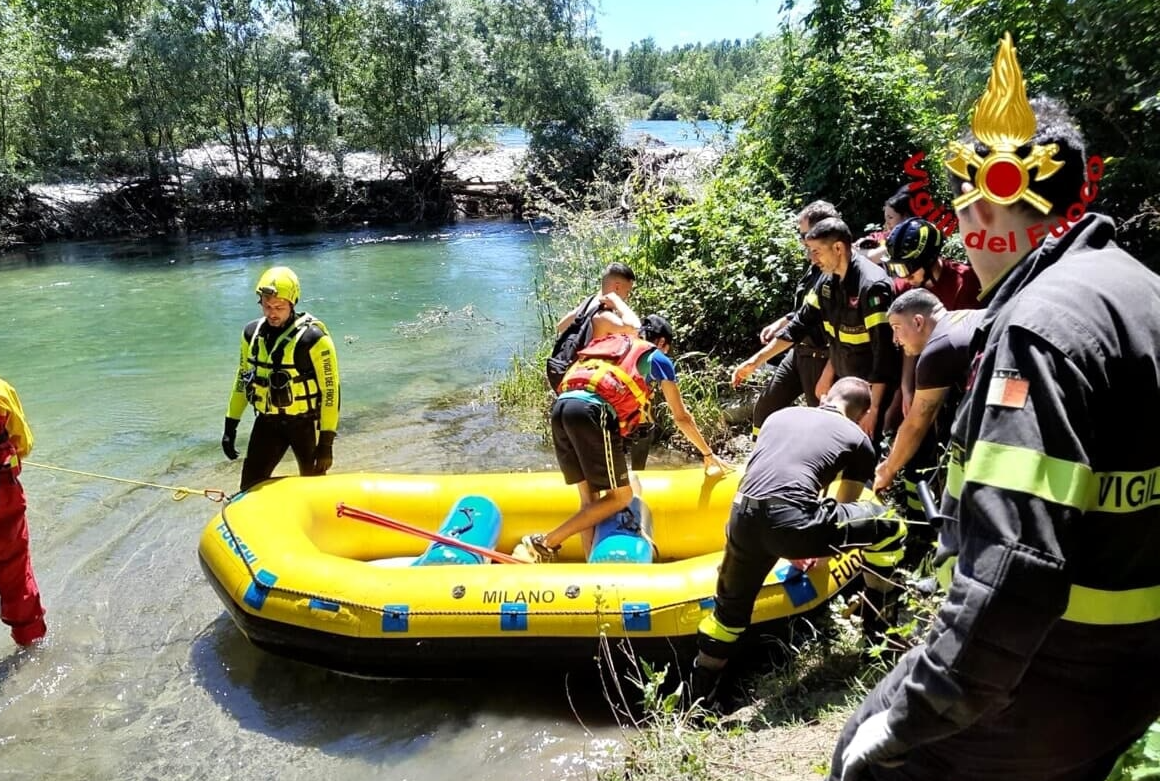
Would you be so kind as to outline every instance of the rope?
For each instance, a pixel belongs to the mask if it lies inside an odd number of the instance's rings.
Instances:
[[[198,489],[170,486],[143,481],[116,477],[102,474],[71,469],[21,459],[21,466],[30,466],[82,476],[147,487],[157,488],[173,492],[173,501],[179,501],[193,494],[200,494],[215,502],[223,502],[227,497],[225,492],[219,489]]]

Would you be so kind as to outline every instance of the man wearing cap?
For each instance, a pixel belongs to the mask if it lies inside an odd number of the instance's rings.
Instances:
[[[675,424],[703,455],[706,472],[718,472],[724,468],[700,433],[681,396],[672,362],[666,355],[671,346],[672,328],[665,319],[653,314],[643,322],[618,295],[611,293],[601,296],[601,308],[593,317],[593,338],[566,374],[550,415],[556,457],[567,483],[577,485],[582,507],[571,517],[550,532],[525,535],[512,554],[529,562],[553,562],[565,539],[580,533],[585,553],[590,549],[595,525],[629,505],[634,493],[626,461],[625,440],[647,416],[653,385],[658,385],[671,410]]]
[[[269,478],[288,449],[294,452],[300,475],[324,475],[333,463],[332,447],[338,424],[340,397],[339,373],[335,346],[324,324],[309,313],[294,311],[300,295],[299,279],[289,267],[273,267],[260,277],[255,291],[264,316],[248,323],[242,333],[239,363],[229,400],[221,446],[228,459],[237,459],[236,433],[244,408],[250,403],[256,412],[243,464],[240,486],[243,491]]]
[[[912,288],[924,288],[930,290],[949,311],[979,308],[980,284],[975,271],[969,266],[940,256],[944,237],[937,227],[929,221],[915,217],[906,220],[893,228],[886,241],[886,268],[894,278],[894,287],[896,296]]]
[[[954,421],[940,544],[958,553],[944,601],[922,645],[911,650],[871,692],[847,724],[832,757],[831,781],[940,779],[944,781],[1101,781],[1160,713],[1160,488],[1156,488],[1160,469],[1160,317],[1156,317],[1160,278],[1117,245],[1113,221],[1082,206],[1095,197],[1103,162],[1086,158],[1083,139],[1063,107],[1049,100],[1028,101],[1010,36],[1003,39],[985,95],[976,105],[969,136],[952,146],[951,189],[969,258],[981,281],[987,309],[972,341],[972,364],[967,394]],[[982,235],[1014,238],[1013,245],[978,241]]]

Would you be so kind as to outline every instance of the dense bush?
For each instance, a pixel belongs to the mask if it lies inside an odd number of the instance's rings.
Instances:
[[[745,116],[746,131],[740,139],[741,149],[759,182],[776,198],[824,198],[836,204],[856,234],[867,224],[881,221],[881,203],[907,180],[902,166],[914,152],[942,147],[949,131],[949,120],[935,109],[941,96],[922,62],[910,52],[885,53],[856,38],[846,39],[842,59],[832,60],[805,56],[803,41],[789,34],[783,37],[776,71],[768,76],[753,99]]]
[[[660,311],[673,322],[681,349],[701,351],[727,357],[753,350],[757,346],[756,333],[760,326],[786,312],[793,286],[804,262],[801,246],[792,218],[792,212],[749,178],[744,167],[713,180],[700,203],[684,206],[671,213],[659,209],[642,212],[626,259],[638,272],[637,308],[643,312]]]
[[[687,107],[676,93],[668,91],[657,97],[648,108],[646,119],[653,120],[678,120]]]

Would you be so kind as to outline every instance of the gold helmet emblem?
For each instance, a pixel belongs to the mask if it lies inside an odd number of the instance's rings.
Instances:
[[[1047,215],[1053,206],[1050,202],[1030,190],[1031,170],[1035,169],[1034,181],[1041,181],[1055,174],[1062,166],[1062,162],[1054,159],[1059,145],[1034,145],[1026,157],[1017,156],[1016,150],[1028,142],[1035,134],[1036,120],[1026,95],[1026,87],[1010,33],[1006,33],[1002,40],[994,62],[986,90],[976,103],[971,125],[975,137],[992,150],[983,158],[972,148],[959,142],[950,143],[950,152],[955,156],[945,164],[959,178],[973,182],[975,189],[954,199],[953,208],[961,209],[981,198],[1003,206],[1023,200]],[[968,166],[976,166],[976,172],[972,181]]]

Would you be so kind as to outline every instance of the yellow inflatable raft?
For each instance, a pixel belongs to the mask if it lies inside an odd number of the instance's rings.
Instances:
[[[700,469],[650,470],[639,473],[644,499],[651,511],[654,563],[586,563],[576,537],[563,546],[558,564],[464,564],[384,567],[381,560],[420,556],[429,545],[424,538],[337,514],[340,503],[434,532],[462,496],[487,496],[498,511],[498,550],[509,552],[524,534],[551,529],[578,508],[578,493],[555,472],[455,475],[350,474],[272,480],[236,497],[206,526],[198,546],[201,566],[240,629],[254,645],[273,653],[346,673],[373,676],[477,676],[507,665],[561,667],[592,661],[600,638],[627,638],[637,656],[662,660],[686,658],[695,651],[696,626],[712,606],[727,519],[740,474],[708,479]],[[855,578],[861,567],[861,553],[854,550],[804,574],[782,562],[774,569],[753,610],[755,627],[806,612],[825,601]]]

